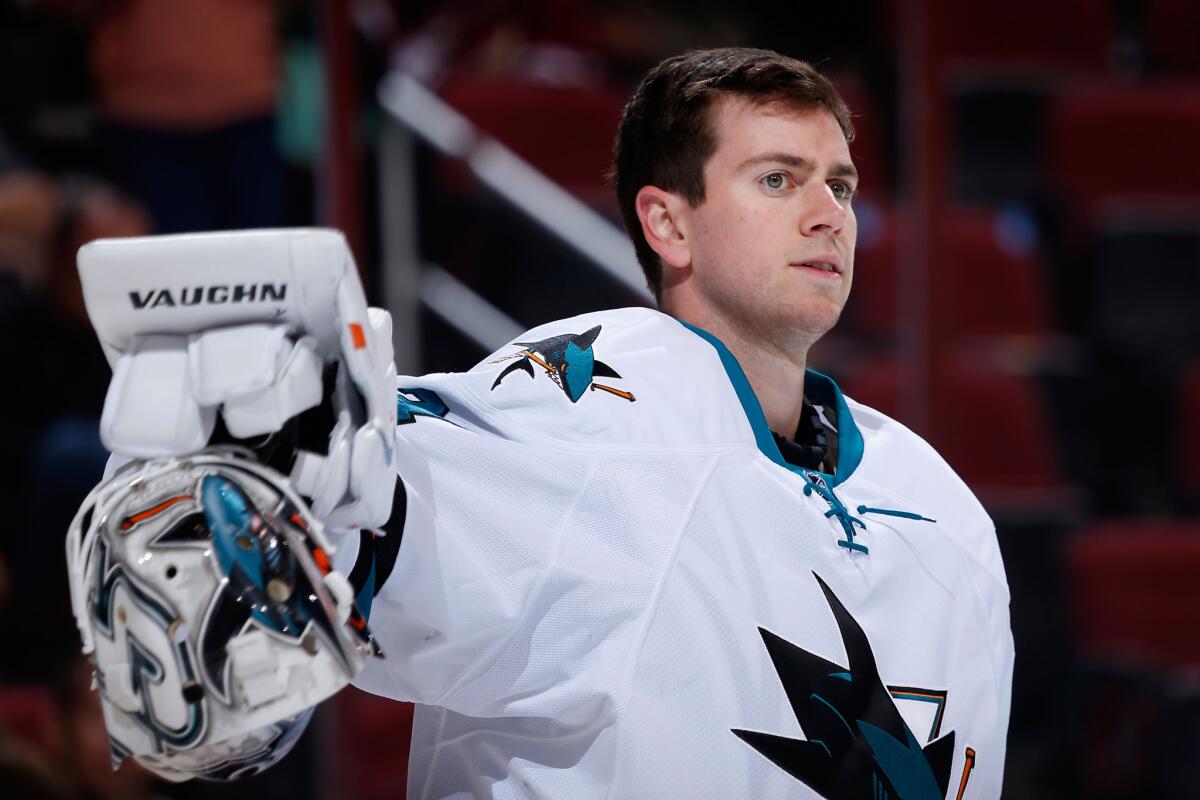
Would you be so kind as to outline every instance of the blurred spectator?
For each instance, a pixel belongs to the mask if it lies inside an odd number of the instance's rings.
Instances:
[[[0,461],[0,501],[9,512],[0,528],[0,557],[20,568],[12,570],[11,603],[0,611],[0,635],[23,646],[4,649],[0,676],[37,678],[56,655],[76,647],[68,614],[62,539],[75,509],[100,476],[107,456],[98,438],[99,416],[110,372],[87,318],[73,256],[80,245],[97,237],[147,234],[151,226],[145,211],[103,184],[81,179],[58,181],[37,172],[0,173],[0,356],[14,389],[0,394],[0,414],[10,422],[6,434],[6,458]]]
[[[91,63],[100,124],[100,142],[110,177],[149,208],[158,233],[277,226],[283,219],[284,173],[275,142],[275,108],[279,71],[279,49],[275,4],[270,0],[77,0],[74,4],[92,15]]]
[[[460,2],[440,4],[418,4],[401,15],[400,23],[406,29],[393,55],[396,65],[425,82],[436,86],[452,69],[544,79],[561,84],[594,83],[603,64],[596,59],[589,21],[581,1],[547,2],[543,0],[485,0],[481,2]]]
[[[669,3],[622,0],[459,0],[452,2],[399,4],[394,15],[364,12],[380,5],[374,0],[362,0],[356,5],[358,21],[370,38],[378,39],[385,28],[394,27],[399,33],[392,56],[393,65],[434,87],[455,74],[503,76],[527,82],[558,86],[588,86],[609,82],[636,83],[648,68],[665,57],[685,49],[739,43],[745,32],[732,11],[690,8],[687,16],[672,16]]]
[[[0,271],[10,280],[25,286],[39,286],[45,275],[47,246],[59,218],[61,203],[59,191],[52,179],[34,170],[13,170],[0,176]]]

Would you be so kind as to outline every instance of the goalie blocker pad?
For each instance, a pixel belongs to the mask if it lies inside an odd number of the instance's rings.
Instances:
[[[284,323],[295,336],[307,334],[316,339],[317,351],[327,355],[337,353],[341,334],[338,324],[338,290],[354,275],[348,301],[362,310],[357,324],[366,325],[366,304],[351,254],[343,236],[338,231],[322,229],[278,229],[96,240],[80,248],[77,258],[87,311],[111,366],[129,349],[135,337],[147,334],[191,334],[222,327],[252,323]]]
[[[133,458],[180,456],[200,449],[210,441],[218,408],[229,432],[239,439],[273,433],[291,417],[320,403],[322,367],[337,360],[344,391],[335,394],[335,420],[327,453],[299,453],[291,475],[300,490],[317,501],[317,510],[336,526],[378,525],[387,519],[394,479],[395,369],[392,360],[390,316],[380,309],[368,309],[350,250],[340,232],[321,229],[281,229],[95,240],[79,250],[78,264],[87,310],[114,373],[102,417],[101,438],[110,451]],[[362,401],[348,399],[349,383]]]

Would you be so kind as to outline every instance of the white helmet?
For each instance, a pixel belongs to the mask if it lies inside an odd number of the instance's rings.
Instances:
[[[331,567],[332,548],[320,522],[281,476],[228,448],[184,458],[134,462],[92,492],[71,524],[66,543],[72,602],[85,653],[92,657],[115,766],[129,754],[160,775],[177,781],[197,776],[222,779],[256,773],[286,753],[303,728],[311,708],[343,687],[360,671],[367,656],[381,655],[354,603],[350,583]]]

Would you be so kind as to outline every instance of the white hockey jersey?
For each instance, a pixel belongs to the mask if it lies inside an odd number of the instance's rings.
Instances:
[[[839,440],[837,469],[829,475],[787,464],[773,440],[760,407],[736,360],[714,337],[649,309],[621,309],[539,326],[466,373],[400,379],[398,440],[405,493],[403,542],[394,568],[375,598],[369,621],[388,658],[370,664],[354,683],[369,692],[417,703],[408,798],[884,798],[995,798],[1000,795],[1013,663],[1007,584],[992,523],[971,492],[927,444],[898,423],[841,395],[832,380],[810,371],[805,396],[834,416]],[[357,551],[351,541],[337,559],[346,566]]]

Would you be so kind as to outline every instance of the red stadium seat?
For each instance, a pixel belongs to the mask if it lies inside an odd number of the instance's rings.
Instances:
[[[1049,313],[1041,254],[1036,243],[1019,230],[1006,230],[1006,218],[989,212],[963,209],[953,215],[950,245],[953,280],[948,296],[938,299],[954,310],[956,335],[973,336],[1024,335],[1038,336],[1050,334]],[[1019,228],[1019,222],[1014,220],[1008,225]]]
[[[1050,314],[1041,255],[1036,242],[1020,231],[1009,231],[1005,218],[991,212],[959,208],[949,215],[943,234],[947,237],[952,280],[935,286],[933,301],[952,310],[954,337],[1043,336],[1051,333]],[[890,336],[897,331],[898,256],[902,235],[892,214],[884,212],[867,232],[861,225],[850,311],[851,326],[869,335]]]
[[[980,488],[1017,489],[1058,486],[1062,484],[1054,452],[1056,445],[1045,406],[1031,381],[1016,376],[961,367],[948,372],[946,390],[952,393],[954,410],[945,424],[940,450],[947,460],[971,486]]]
[[[1097,523],[1077,533],[1065,551],[1069,603],[1080,659],[1070,683],[1077,705],[1072,715],[1078,728],[1079,796],[1107,799],[1139,797],[1196,797],[1194,754],[1200,751],[1200,731],[1194,677],[1200,664],[1200,552],[1200,520],[1134,519]]]
[[[1098,202],[1106,198],[1136,196],[1200,198],[1200,82],[1180,84],[1123,86],[1103,85],[1063,94],[1053,102],[1048,119],[1048,160],[1061,193],[1074,207],[1086,214],[1095,210]]]
[[[332,702],[335,712],[331,741],[336,743],[337,753],[334,785],[338,786],[338,796],[360,800],[401,800],[405,798],[413,715],[413,704],[385,699],[351,687],[340,692]]]
[[[1081,646],[1086,652],[1161,666],[1200,667],[1200,579],[1200,520],[1138,520],[1098,523],[1078,533],[1067,549],[1067,564],[1072,611]]]
[[[942,13],[942,57],[953,65],[981,71],[1063,71],[1098,73],[1108,69],[1115,20],[1107,3],[1090,0],[1058,0],[1052,3],[1041,0],[1018,0],[975,2],[946,1],[936,5],[935,13]],[[897,0],[892,3],[892,27],[899,35],[904,29],[903,15],[911,12],[911,5]]]
[[[901,419],[900,408],[900,373],[895,361],[881,358],[861,361],[854,365],[853,370],[839,376],[841,388],[847,396],[858,402],[875,409],[893,418]]]
[[[960,367],[945,372],[937,391],[950,394],[952,413],[934,426],[937,433],[935,445],[948,462],[971,487],[984,495],[994,492],[1061,488],[1062,484],[1054,451],[1055,445],[1045,409],[1029,380],[1005,374]],[[859,364],[856,370],[843,377],[843,388],[848,396],[894,417],[898,416],[901,376],[896,364],[888,359]]]
[[[483,77],[462,76],[448,81],[440,92],[443,99],[558,184],[576,193],[589,202],[609,196],[604,175],[610,166],[612,144],[626,97],[624,93],[613,87],[564,87]]]

